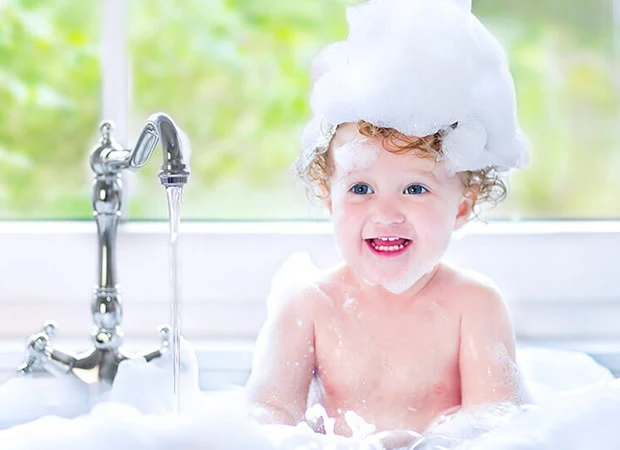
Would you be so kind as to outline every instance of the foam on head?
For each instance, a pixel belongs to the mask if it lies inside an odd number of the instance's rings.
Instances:
[[[312,152],[318,142],[325,139],[324,131],[334,125],[364,120],[377,126],[394,128],[405,135],[423,137],[443,130],[447,133],[444,159],[450,172],[481,169],[491,165],[501,171],[524,166],[527,161],[526,145],[517,123],[514,87],[504,52],[497,41],[471,12],[471,0],[372,0],[347,10],[349,34],[346,40],[331,44],[320,54],[314,65],[313,76],[315,81],[311,97],[311,105],[314,118],[308,125],[302,137],[304,152]],[[453,131],[449,126],[459,124]]]
[[[357,137],[339,146],[333,146],[332,153],[336,166],[342,170],[346,174],[364,170],[369,168],[378,158],[381,150],[369,142],[368,138]]]

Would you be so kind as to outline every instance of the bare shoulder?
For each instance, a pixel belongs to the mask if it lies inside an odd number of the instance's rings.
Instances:
[[[274,289],[270,294],[267,302],[268,318],[275,320],[288,316],[312,318],[316,309],[316,302],[320,297],[320,293],[314,284],[305,284],[290,287],[285,290],[274,292]]]
[[[350,267],[344,264],[342,264],[324,272],[322,277],[318,279],[315,286],[322,296],[317,303],[321,308],[326,308],[329,310],[336,308],[340,309],[346,301],[350,300],[350,296],[359,290],[359,284]]]
[[[334,287],[339,275],[336,270],[317,273],[312,279],[306,279],[303,283],[286,281],[288,282],[274,283],[267,302],[268,308],[268,314],[271,316],[278,316],[292,314],[302,314],[306,317],[314,317],[322,305],[332,300],[334,293]]]
[[[450,293],[450,298],[453,299],[455,308],[460,310],[463,315],[471,314],[471,313],[487,315],[504,314],[506,309],[506,305],[501,292],[497,286],[491,278],[482,274],[472,271],[458,269],[445,265],[441,267],[443,281]]]
[[[460,272],[455,278],[455,285],[461,294],[459,300],[460,316],[459,367],[461,379],[461,391],[462,405],[466,406],[503,401],[519,402],[522,397],[518,368],[516,364],[516,346],[515,335],[507,307],[499,289],[489,278],[470,272]]]

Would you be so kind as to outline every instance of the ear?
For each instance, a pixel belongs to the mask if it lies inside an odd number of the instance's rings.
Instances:
[[[459,229],[468,222],[469,219],[473,210],[473,207],[476,201],[479,191],[477,187],[471,187],[466,190],[459,204],[455,221],[454,231]]]
[[[331,197],[330,192],[327,186],[323,185],[316,187],[317,190],[315,195],[324,202],[324,203],[328,210],[331,216],[332,212],[332,201]]]
[[[330,214],[331,215],[333,211],[332,204],[332,200],[331,196],[328,191],[325,195],[324,200]]]

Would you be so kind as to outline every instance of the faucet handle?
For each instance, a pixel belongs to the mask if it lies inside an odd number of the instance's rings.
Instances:
[[[159,327],[159,329],[158,329],[161,341],[161,345],[162,349],[168,349],[170,345],[171,339],[171,327],[168,325],[164,324]]]
[[[49,341],[49,339],[41,333],[37,333],[29,338],[26,350],[25,360],[17,369],[17,373],[20,375],[26,375],[32,373],[40,366],[41,358],[45,357],[47,345]]]
[[[43,351],[44,347],[48,344],[52,337],[56,335],[58,328],[57,322],[49,320],[44,322],[42,328],[39,332],[35,333],[29,337],[27,347],[40,351]]]
[[[57,322],[49,320],[51,321],[46,321],[43,323],[43,327],[41,332],[48,336],[48,339],[56,335],[58,327]]]
[[[157,349],[145,353],[139,356],[143,358],[148,362],[160,357],[167,352],[170,346],[171,336],[171,330],[170,326],[164,324],[160,326],[158,330],[161,344]]]
[[[102,175],[117,174],[119,171],[128,167],[131,151],[124,148],[115,138],[113,134],[114,124],[110,121],[104,121],[100,126],[100,131],[101,137],[99,142],[91,152],[90,159],[90,165],[95,174]]]
[[[111,139],[111,137],[112,131],[114,127],[114,123],[111,121],[103,121],[100,126],[99,130],[102,138],[102,143],[109,143]]]
[[[51,355],[51,351],[48,345],[51,338],[57,333],[57,324],[53,321],[46,321],[40,331],[31,335],[28,339],[26,349],[26,357],[24,362],[17,369],[19,375],[25,375],[31,373],[39,366],[41,361]]]

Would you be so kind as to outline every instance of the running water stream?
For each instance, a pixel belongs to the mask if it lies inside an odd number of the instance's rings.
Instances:
[[[178,240],[181,212],[181,205],[183,186],[168,186],[166,190],[168,202],[170,231],[169,252],[170,296],[170,323],[172,330],[172,343],[171,348],[173,364],[173,413],[179,413],[180,409],[180,371],[181,367],[180,354],[181,308],[179,294],[178,271]]]

